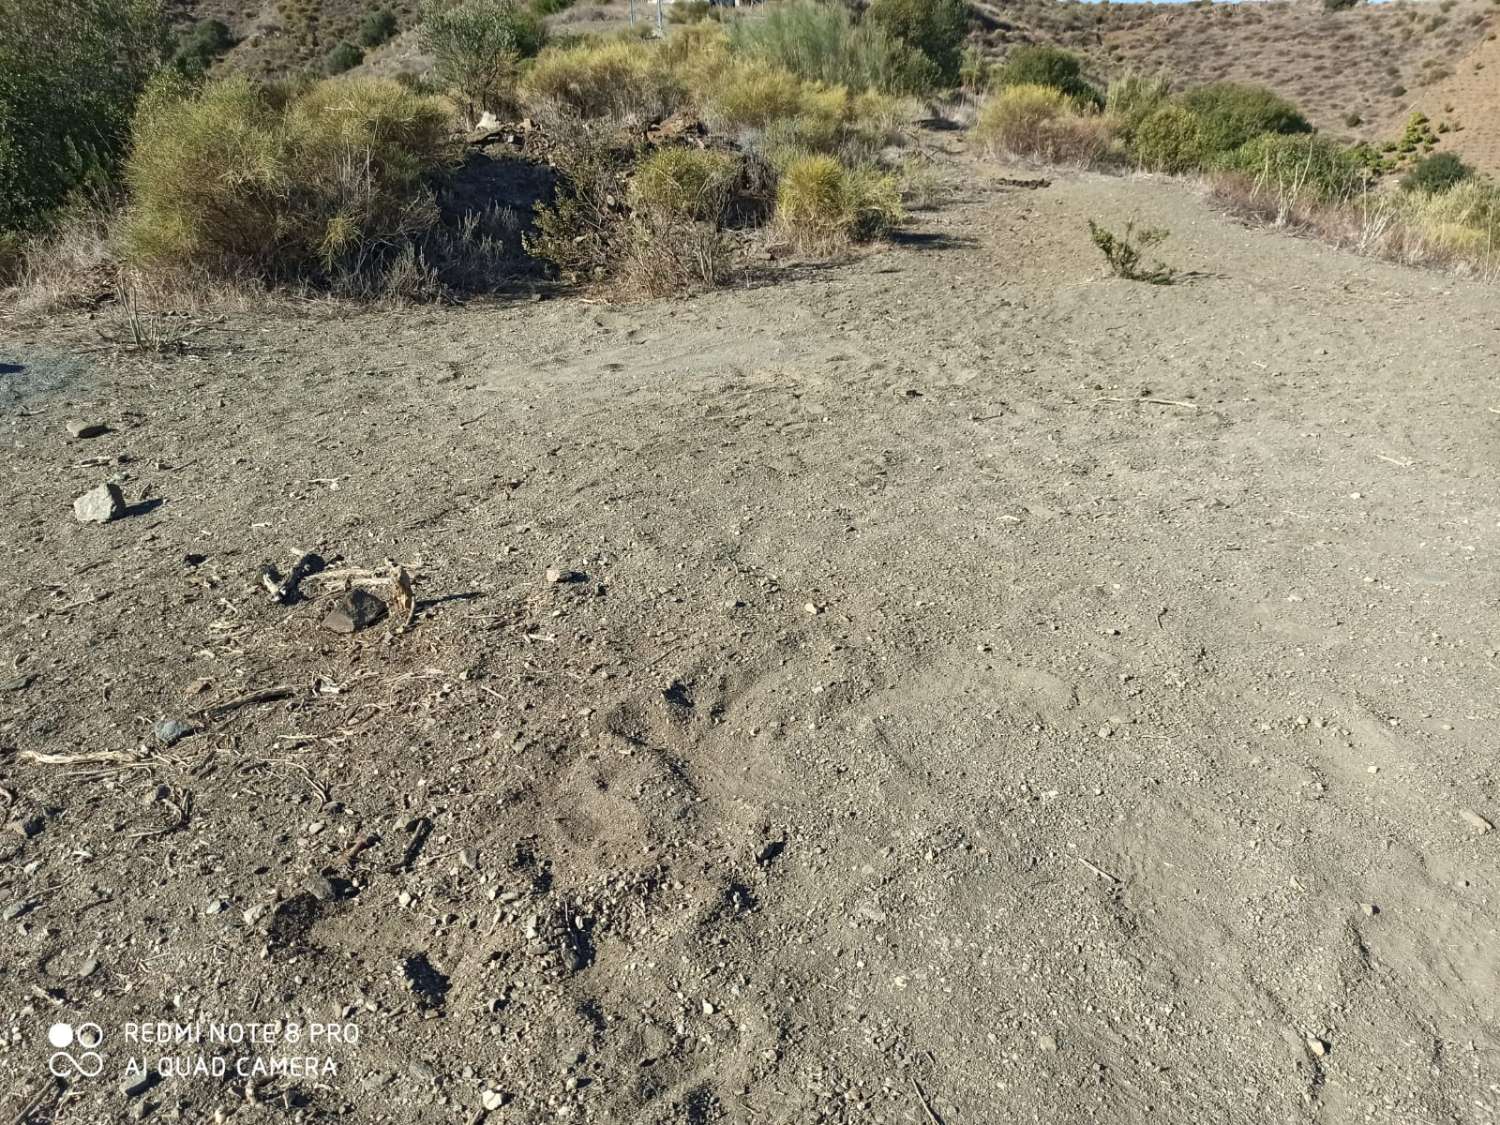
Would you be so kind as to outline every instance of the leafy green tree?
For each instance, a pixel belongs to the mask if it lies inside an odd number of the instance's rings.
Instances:
[[[546,26],[538,15],[510,0],[465,0],[453,6],[431,3],[423,15],[423,43],[434,56],[438,77],[458,89],[469,102],[471,117],[486,110],[497,110],[505,106],[512,92],[518,61],[538,54],[547,39]]]
[[[105,190],[112,185],[128,141],[131,117],[137,96],[167,55],[169,40],[157,0],[5,0],[0,5],[0,230],[34,227],[78,190]]]
[[[940,79],[950,86],[958,83],[963,60],[963,47],[968,28],[969,9],[963,0],[873,0],[866,16],[901,42],[921,52],[932,62]]]

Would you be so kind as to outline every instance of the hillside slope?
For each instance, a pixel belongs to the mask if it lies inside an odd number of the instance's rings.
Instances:
[[[1500,175],[1500,39],[1489,37],[1457,63],[1451,76],[1422,91],[1412,107],[1424,112],[1433,120],[1451,120],[1463,128],[1443,136],[1442,147],[1456,152],[1475,167]],[[1400,125],[1400,114],[1391,123],[1392,131]]]
[[[1226,79],[1264,84],[1295,101],[1318,127],[1342,135],[1375,140],[1388,137],[1415,97],[1425,99],[1497,25],[1496,8],[1479,0],[1460,0],[1443,10],[1443,5],[1401,2],[1328,12],[1317,2],[1216,4],[1095,4],[1034,0],[1011,3],[976,0],[984,44],[998,55],[1018,43],[1053,43],[1082,54],[1096,78],[1109,79],[1126,72],[1166,73],[1182,86]],[[1500,135],[1500,114],[1485,125],[1473,114],[1468,128]],[[1493,69],[1490,82],[1500,84],[1500,69]]]

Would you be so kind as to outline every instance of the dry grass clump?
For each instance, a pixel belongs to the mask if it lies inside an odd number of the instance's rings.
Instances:
[[[17,292],[17,307],[23,311],[46,313],[107,298],[118,284],[119,268],[113,250],[114,216],[103,207],[79,203],[57,216],[46,232],[29,240],[15,239],[11,247],[8,273],[0,262],[0,287],[13,283]],[[4,240],[0,238],[0,257],[4,257]]]
[[[741,160],[737,155],[722,151],[675,147],[659,150],[642,160],[636,167],[631,185],[631,202],[636,212],[697,221],[716,221],[722,216],[740,169]]]
[[[734,249],[722,226],[743,160],[731,153],[687,148],[665,148],[641,160],[635,171],[630,194],[633,209],[629,246],[620,276],[621,287],[640,295],[658,297],[722,285],[731,272]]]
[[[1101,162],[1110,154],[1114,133],[1111,119],[1054,87],[1035,84],[1004,86],[981,106],[975,128],[976,137],[992,152],[1003,152],[1024,159],[1048,163],[1091,167]]]
[[[1367,255],[1413,265],[1445,267],[1493,280],[1500,279],[1500,187],[1487,180],[1466,181],[1445,192],[1401,191],[1367,191],[1346,200],[1326,199],[1286,168],[1255,178],[1236,172],[1218,172],[1209,178],[1211,192],[1235,212],[1289,229],[1305,232]]]
[[[530,103],[540,102],[582,118],[611,120],[622,123],[641,124],[667,115],[680,104],[686,93],[682,82],[665,62],[655,45],[636,39],[606,39],[543,51],[521,81],[521,96]]]
[[[259,86],[244,78],[232,78],[183,96],[160,99],[140,111],[126,173],[132,198],[125,220],[123,246],[127,260],[137,266],[321,283],[336,288],[361,285],[396,252],[436,225],[439,216],[428,178],[453,158],[450,107],[441,99],[418,95],[391,81],[370,78],[326,80],[294,92]]]
[[[866,167],[847,167],[832,155],[816,154],[797,158],[782,171],[777,190],[775,222],[778,233],[801,252],[828,255],[847,248],[850,243],[880,237],[904,219],[897,179]]]

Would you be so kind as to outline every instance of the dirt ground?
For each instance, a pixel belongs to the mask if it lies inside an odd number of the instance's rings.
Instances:
[[[954,163],[948,196],[887,249],[686,301],[614,306],[577,298],[349,315],[324,307],[229,317],[168,359],[98,349],[110,313],[0,322],[0,421],[6,437],[0,641],[0,995],[5,1121],[800,1122],[1492,1122],[1500,1111],[1496,728],[1500,327],[1493,288],[1378,263],[1219,216],[1188,187],[1146,179],[1064,176],[1042,191],[1004,186],[997,169]],[[259,584],[263,562],[285,573],[304,550],[339,568],[407,569],[417,605],[349,637],[322,627],[338,589],[314,575],[283,605]],[[1193,276],[1160,288],[1105,277],[1085,222],[1167,224],[1163,258]],[[127,514],[102,526],[75,520],[72,499],[109,479],[122,487]],[[166,746],[154,725],[175,718],[192,732]],[[68,419],[106,424],[103,436],[71,439]]]

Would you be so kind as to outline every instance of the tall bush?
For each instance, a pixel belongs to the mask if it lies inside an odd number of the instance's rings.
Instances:
[[[1200,168],[1208,155],[1200,117],[1181,105],[1167,103],[1148,115],[1135,130],[1129,150],[1140,165],[1148,170],[1173,174],[1180,174]]]
[[[1220,82],[1190,89],[1181,95],[1180,104],[1199,118],[1202,143],[1210,154],[1228,153],[1263,133],[1286,134],[1311,133],[1312,126],[1294,104],[1264,87],[1226,82]]]
[[[933,64],[938,79],[949,87],[958,83],[963,59],[962,51],[968,27],[969,11],[964,0],[872,0],[866,18],[901,42],[918,51]]]
[[[142,266],[341,285],[371,269],[438,221],[429,178],[454,156],[448,107],[441,99],[414,94],[394,81],[373,78],[324,80],[291,97],[238,76],[180,96],[164,95],[143,100],[127,168],[133,199],[124,230],[127,257]]]
[[[737,22],[731,29],[732,51],[744,59],[761,62],[807,79],[857,90],[875,89],[891,93],[925,93],[942,82],[938,66],[921,51],[898,39],[873,18],[857,23],[843,4],[804,0],[793,0],[770,9],[763,18]]]
[[[106,189],[112,182],[128,141],[130,120],[137,97],[168,52],[168,39],[156,0],[3,0],[0,4],[0,230],[27,228],[40,222],[78,189]]]
[[[467,101],[467,112],[471,120],[484,112],[502,112],[511,105],[518,63],[539,53],[547,38],[546,26],[539,15],[511,0],[463,0],[448,7],[439,0],[432,0],[424,10],[421,38],[426,49],[433,54],[438,78],[456,88]]]
[[[1446,192],[1473,175],[1473,169],[1454,153],[1447,152],[1432,154],[1419,159],[1401,181],[1401,187],[1407,191]]]
[[[545,102],[582,118],[603,118],[641,123],[670,112],[685,95],[681,84],[669,68],[663,65],[657,45],[638,40],[620,39],[594,39],[544,52],[526,74],[520,88],[528,103]]]
[[[1055,87],[1027,84],[1005,87],[993,94],[980,109],[975,128],[977,138],[991,150],[1050,163],[1092,165],[1100,161],[1110,150],[1111,131],[1108,119],[1092,109],[1080,108],[1077,102]]]
[[[1102,105],[1103,100],[1098,90],[1083,77],[1081,59],[1069,52],[1052,46],[1022,46],[1011,51],[996,75],[995,82],[1000,86],[1035,85],[1049,87],[1059,90],[1070,98],[1095,105]]]

